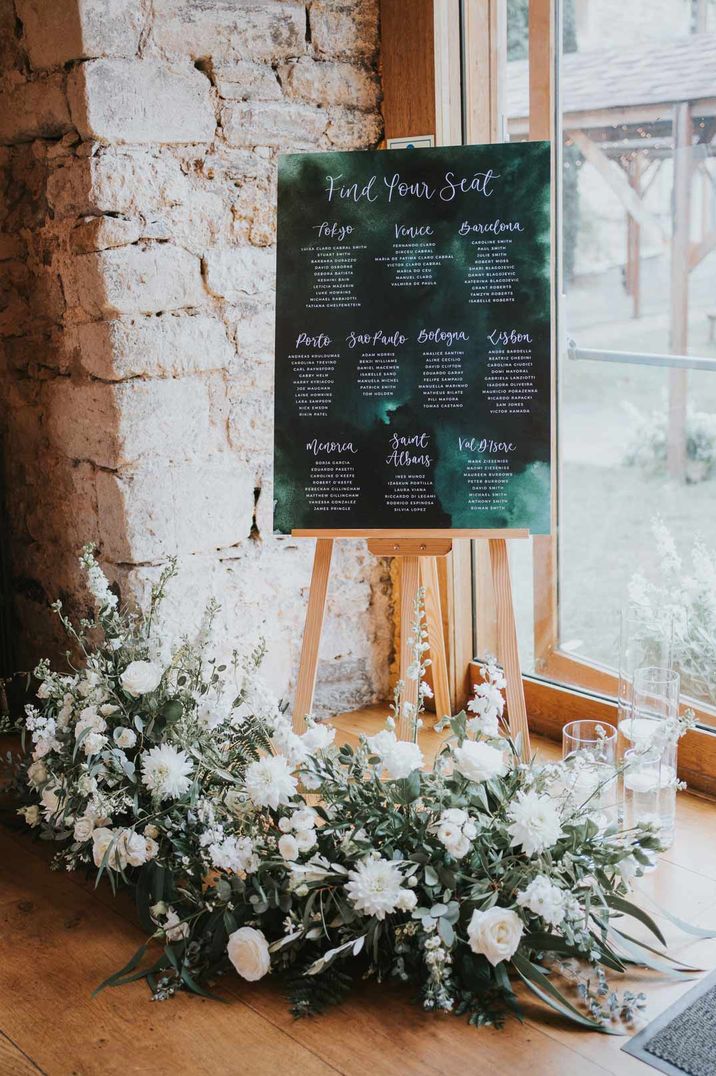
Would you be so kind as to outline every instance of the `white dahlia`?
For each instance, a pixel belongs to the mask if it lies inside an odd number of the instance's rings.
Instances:
[[[382,920],[399,907],[403,896],[402,884],[403,880],[399,863],[381,859],[366,859],[358,863],[355,869],[349,872],[346,892],[351,902],[358,911]]]
[[[289,765],[285,757],[279,755],[264,757],[251,763],[246,769],[245,786],[247,795],[256,806],[276,809],[281,805],[287,804],[296,791],[297,783],[290,770]]]
[[[542,795],[534,791],[521,791],[509,807],[508,816],[511,820],[508,830],[512,838],[511,847],[521,846],[527,856],[539,854],[556,843],[562,835],[559,813],[552,798],[548,795]]]
[[[159,799],[178,799],[185,793],[191,784],[190,776],[194,766],[185,751],[165,743],[151,749],[143,755],[141,763],[143,784]]]

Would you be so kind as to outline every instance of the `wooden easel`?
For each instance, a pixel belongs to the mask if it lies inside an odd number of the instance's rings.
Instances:
[[[528,531],[429,531],[417,536],[415,532],[355,531],[295,531],[291,532],[297,537],[317,537],[299,669],[293,719],[294,729],[299,732],[305,730],[305,718],[311,712],[315,688],[319,648],[324,618],[334,540],[345,537],[364,537],[368,539],[368,549],[375,556],[400,558],[401,607],[400,678],[404,685],[402,701],[417,704],[417,681],[408,679],[407,670],[413,658],[409,642],[416,595],[420,585],[424,588],[425,616],[437,717],[451,713],[445,643],[438,580],[437,560],[450,554],[454,537],[488,538],[497,623],[498,659],[503,668],[507,684],[506,692],[510,731],[513,737],[522,734],[522,752],[525,757],[529,754],[529,735],[516,632],[507,544],[507,539],[528,537]],[[402,718],[398,738],[409,738],[409,721]]]

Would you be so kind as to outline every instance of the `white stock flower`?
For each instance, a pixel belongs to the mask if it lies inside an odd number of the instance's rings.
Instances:
[[[238,974],[247,981],[257,981],[265,976],[270,970],[271,961],[268,943],[263,933],[255,928],[245,926],[240,928],[229,935],[227,946],[228,957]]]
[[[225,838],[221,841],[210,844],[208,849],[211,859],[212,865],[217,869],[234,873],[241,877],[254,872],[258,869],[259,863],[258,857],[255,853],[253,843],[249,837],[237,837],[232,835]]]
[[[133,729],[123,727],[116,727],[113,733],[113,738],[116,745],[121,749],[125,750],[133,748],[137,741],[137,736]]]
[[[193,764],[185,751],[170,744],[163,743],[144,753],[141,763],[143,784],[159,799],[180,798],[191,785],[190,776],[193,770]]]
[[[280,724],[271,739],[271,745],[278,754],[285,757],[293,769],[301,764],[307,756],[308,750],[302,738],[295,733],[287,724]]]
[[[516,899],[519,907],[525,907],[543,919],[551,926],[558,926],[563,920],[565,915],[568,893],[550,881],[546,875],[537,875],[528,885],[525,890],[518,891]]]
[[[472,841],[476,834],[476,827],[464,810],[457,808],[449,808],[442,812],[435,829],[436,836],[453,858],[461,859],[469,852]]]
[[[349,872],[346,892],[351,902],[358,911],[382,920],[397,908],[401,896],[403,879],[399,863],[379,858],[368,858],[358,863],[354,869]]]
[[[150,661],[132,661],[121,675],[119,680],[126,693],[136,698],[154,691],[158,686],[162,678],[163,670],[158,664]]]
[[[399,892],[398,899],[396,903],[396,908],[401,911],[411,911],[417,906],[418,900],[417,895],[413,889],[401,889]]]
[[[508,810],[508,817],[512,820],[507,829],[512,837],[511,847],[520,846],[528,857],[539,854],[556,843],[562,835],[559,813],[552,798],[548,795],[542,795],[534,791],[520,791],[512,802]]]
[[[245,786],[247,795],[256,806],[276,809],[281,805],[287,804],[296,791],[297,783],[291,772],[286,758],[280,756],[266,756],[251,763],[247,768],[245,778]]]
[[[410,741],[396,740],[383,755],[383,763],[391,777],[395,779],[402,779],[408,777],[414,770],[423,768],[423,755],[418,745]]]
[[[51,683],[44,681],[39,686],[36,693],[37,698],[45,700],[51,697],[53,693]]]
[[[465,740],[462,745],[454,749],[453,753],[456,770],[469,780],[478,783],[497,777],[504,776],[507,772],[507,765],[502,751],[485,743]]]
[[[493,966],[510,959],[517,950],[523,931],[523,925],[518,915],[512,910],[495,906],[485,911],[475,910],[469,923],[467,931],[470,947],[474,953],[484,955]]]
[[[296,839],[291,833],[285,833],[278,839],[278,850],[283,859],[290,861],[295,861],[298,857],[300,850]]]

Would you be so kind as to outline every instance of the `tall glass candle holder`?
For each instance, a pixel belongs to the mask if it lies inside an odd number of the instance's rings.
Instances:
[[[624,805],[626,826],[632,827],[638,824],[650,823],[661,828],[660,794],[661,786],[661,754],[658,749],[650,748],[646,750],[631,748],[625,752],[623,763]]]
[[[652,616],[636,605],[626,605],[621,612],[620,628],[618,696],[618,724],[630,717],[633,703],[634,676],[637,670],[647,667],[673,668],[674,626],[673,615],[665,613],[656,624]]]
[[[617,776],[617,729],[611,724],[597,720],[581,719],[569,723],[563,727],[563,760],[565,764],[564,780],[570,801],[576,807],[583,806],[597,817],[604,827],[618,821],[619,809],[619,786]]]

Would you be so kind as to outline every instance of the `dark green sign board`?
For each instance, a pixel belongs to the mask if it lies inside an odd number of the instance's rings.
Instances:
[[[550,516],[550,153],[546,142],[393,151],[314,153],[282,156],[279,163],[275,391],[274,530],[281,534],[294,530],[519,529],[548,533]]]

